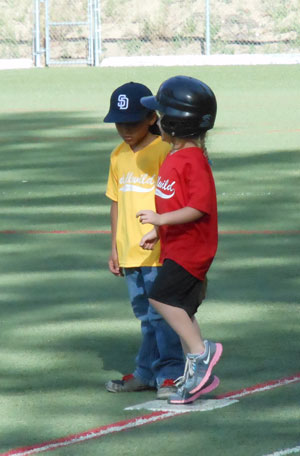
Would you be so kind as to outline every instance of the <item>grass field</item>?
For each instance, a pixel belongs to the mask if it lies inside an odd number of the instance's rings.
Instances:
[[[218,195],[220,240],[218,253],[209,274],[209,296],[197,314],[204,336],[223,342],[224,354],[215,371],[222,381],[216,395],[295,375],[300,373],[299,324],[300,184],[300,66],[254,67],[150,68],[118,69],[66,68],[0,72],[0,146],[1,156],[0,179],[0,281],[1,285],[0,354],[0,456],[15,448],[28,447],[150,413],[146,411],[124,411],[125,407],[154,399],[152,392],[115,395],[105,392],[104,382],[132,371],[139,340],[139,325],[132,314],[124,281],[111,275],[106,267],[110,247],[109,224],[109,201],[104,197],[110,152],[119,140],[114,128],[101,123],[108,108],[110,93],[116,86],[131,80],[143,82],[156,91],[161,81],[174,74],[186,74],[204,79],[214,90],[218,100],[217,126],[209,135],[208,148],[212,160]],[[150,455],[261,456],[285,449],[297,449],[300,444],[300,382],[251,395],[226,408],[204,412],[190,413],[119,433],[53,450],[53,456],[128,455]]]

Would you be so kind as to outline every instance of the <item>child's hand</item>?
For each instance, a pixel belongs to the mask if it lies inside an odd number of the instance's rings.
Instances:
[[[143,224],[150,224],[158,226],[160,225],[160,214],[158,214],[155,212],[151,210],[139,210],[141,211],[137,212],[136,217],[139,218],[139,222]]]
[[[153,250],[155,245],[158,241],[159,238],[155,229],[151,230],[151,231],[144,235],[139,244],[143,249],[148,250]]]
[[[116,251],[113,250],[109,258],[108,265],[109,265],[109,269],[114,275],[119,276],[124,276],[123,271],[121,267],[119,265],[118,255]]]

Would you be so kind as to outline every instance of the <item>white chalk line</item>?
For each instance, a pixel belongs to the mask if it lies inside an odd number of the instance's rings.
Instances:
[[[279,450],[273,453],[269,453],[268,455],[263,455],[266,456],[283,456],[288,455],[294,453],[299,453],[300,451],[300,445],[293,448],[283,449],[285,450]]]
[[[257,385],[253,387],[247,388],[244,389],[239,391],[217,396],[218,399],[221,399],[227,397],[227,398],[236,399],[244,397],[251,394],[270,390],[281,386],[285,386],[292,383],[300,382],[300,373],[293,376],[275,381],[267,382],[263,384]]]
[[[125,421],[104,426],[100,428],[84,432],[80,434],[74,435],[33,446],[30,446],[12,450],[5,453],[1,453],[0,456],[27,456],[40,453],[75,444],[85,442],[89,440],[99,438],[106,435],[119,432],[148,424],[190,412],[191,411],[182,406],[179,411],[162,411],[154,412],[149,415],[139,417]],[[241,398],[247,395],[257,393],[255,392],[267,391],[277,387],[300,381],[300,373],[293,376],[271,381],[251,387],[217,396],[215,400],[220,401],[223,399],[229,400],[233,403],[238,402],[233,399]],[[271,456],[281,456],[281,452],[273,455]],[[287,454],[291,454],[289,453],[282,453],[282,455]],[[286,451],[292,451],[290,450],[283,450]]]
[[[81,443],[85,442],[89,440],[98,438],[110,434],[115,433],[152,423],[179,414],[175,412],[170,412],[157,416],[151,416],[147,418],[139,417],[134,420],[126,422],[122,425],[113,425],[94,431],[89,432],[85,434],[67,438],[64,440],[51,442],[43,444],[34,448],[33,447],[26,449],[13,450],[7,453],[0,454],[0,456],[28,456],[30,455],[57,449],[63,447],[69,446],[74,444]],[[185,413],[183,410],[181,413]]]

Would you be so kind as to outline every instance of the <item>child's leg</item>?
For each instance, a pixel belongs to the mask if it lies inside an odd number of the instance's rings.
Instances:
[[[205,350],[205,346],[201,334],[200,329],[197,323],[189,317],[186,311],[178,307],[171,306],[152,299],[149,299],[152,305],[163,317],[175,331],[179,336],[181,340],[183,345],[183,349],[186,350],[190,353],[197,354],[202,354]]]
[[[198,323],[195,317],[193,316],[191,319],[195,327],[195,328],[198,332],[201,339],[203,340],[201,333],[201,331]],[[190,352],[187,346],[184,341],[184,340],[181,339],[181,342],[183,350],[185,355]]]
[[[135,360],[136,362],[136,368],[132,374],[146,385],[155,386],[155,380],[152,369],[152,365],[159,355],[155,336],[155,332],[148,317],[149,304],[147,295],[145,290],[143,274],[141,268],[125,268],[124,271],[129,294],[132,307],[135,317],[141,321],[141,333],[142,337],[140,346]]]
[[[155,332],[155,338],[158,350],[158,355],[152,364],[152,370],[154,374],[158,388],[167,380],[174,380],[181,376],[184,370],[185,362],[185,357],[182,349],[181,342],[177,334],[157,310],[149,304],[148,319]],[[145,289],[148,295],[149,293],[159,269],[158,267],[142,267],[141,269],[143,276]]]
[[[210,380],[213,367],[219,360],[222,353],[222,344],[209,341],[203,341],[199,327],[196,321],[192,320],[188,315],[186,311],[181,308],[162,303],[150,298],[150,302],[169,324],[177,333],[183,342],[183,347],[187,347],[186,364],[184,374],[180,379],[180,383],[176,394],[170,397],[170,403],[183,403],[190,402],[196,399],[200,394],[201,389],[205,387],[207,383],[212,382],[213,390],[218,383],[213,376]]]

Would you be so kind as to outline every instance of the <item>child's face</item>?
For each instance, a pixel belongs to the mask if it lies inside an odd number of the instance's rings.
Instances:
[[[149,127],[154,124],[156,120],[156,116],[155,116],[146,119],[142,121],[133,123],[116,123],[116,128],[119,134],[126,144],[127,143],[131,148],[135,147],[142,142],[144,138],[148,135],[149,131]]]

